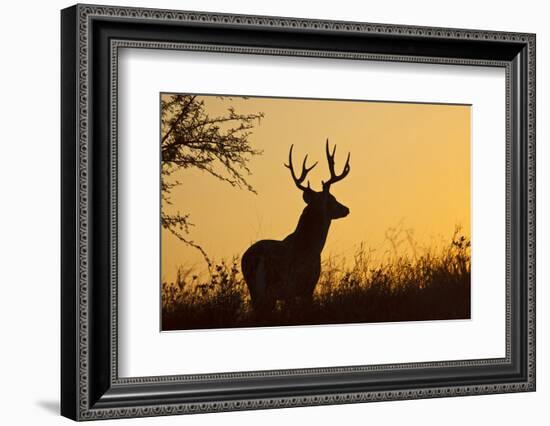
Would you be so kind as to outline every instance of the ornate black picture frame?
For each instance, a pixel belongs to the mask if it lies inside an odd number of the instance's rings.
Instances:
[[[61,345],[61,414],[75,420],[84,420],[255,409],[529,391],[535,391],[535,34],[282,18],[84,5],[76,5],[61,12],[62,86],[61,152],[62,166],[62,220]],[[118,374],[117,279],[117,54],[120,47],[191,50],[350,59],[502,67],[506,72],[506,197],[506,354],[504,358],[397,364],[347,366],[327,366],[323,368],[172,376],[120,378]]]

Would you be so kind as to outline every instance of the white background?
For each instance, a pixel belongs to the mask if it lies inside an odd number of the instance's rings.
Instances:
[[[68,420],[58,417],[59,373],[59,30],[59,9],[71,3],[56,0],[48,2],[11,2],[2,6],[3,23],[0,27],[3,53],[0,83],[1,126],[0,167],[2,205],[0,227],[0,281],[2,292],[0,299],[0,322],[2,329],[2,350],[0,354],[0,389],[2,424],[68,424]],[[537,244],[538,272],[537,311],[538,391],[534,393],[307,408],[148,419],[119,420],[120,424],[232,424],[247,425],[310,422],[330,424],[349,422],[419,425],[463,425],[489,421],[499,425],[547,424],[550,395],[550,373],[548,349],[550,318],[545,309],[550,303],[550,294],[546,287],[550,271],[548,263],[550,235],[547,221],[550,206],[549,175],[550,150],[545,145],[549,128],[543,119],[550,114],[548,86],[545,76],[550,75],[550,35],[543,1],[467,1],[445,4],[439,1],[337,2],[301,2],[280,0],[265,2],[208,0],[111,2],[106,0],[102,3],[183,9],[425,25],[537,32],[538,173],[537,178],[538,211]]]
[[[505,138],[505,74],[502,68],[331,60],[324,58],[249,56],[214,53],[125,49],[119,54],[119,228],[119,374],[124,377],[334,366],[505,357]],[[157,284],[159,275],[158,200],[159,153],[158,146],[158,93],[175,91],[354,99],[372,99],[394,101],[439,102],[472,104],[472,246],[472,319],[466,320],[219,330],[159,333],[159,290]],[[213,347],[232,347],[222,357]],[[262,78],[251,79],[256,74]]]

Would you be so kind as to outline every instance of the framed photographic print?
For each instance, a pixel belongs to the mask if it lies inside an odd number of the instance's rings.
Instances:
[[[68,418],[84,420],[484,394],[535,390],[535,35],[502,32],[84,5],[62,10],[62,370],[61,413]]]

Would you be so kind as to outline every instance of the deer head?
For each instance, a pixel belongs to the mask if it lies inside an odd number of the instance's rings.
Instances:
[[[292,144],[289,153],[289,163],[285,165],[290,171],[295,184],[303,193],[303,198],[306,203],[311,209],[320,213],[329,221],[335,219],[346,217],[349,213],[349,209],[345,206],[337,201],[336,199],[330,192],[331,185],[342,180],[349,174],[350,168],[350,154],[348,153],[347,159],[342,172],[336,175],[335,168],[335,160],[336,144],[333,148],[331,153],[328,138],[326,141],[326,154],[330,175],[328,181],[322,181],[322,190],[318,192],[311,189],[309,179],[306,186],[303,184],[308,174],[318,163],[314,163],[311,167],[307,167],[307,154],[304,158],[302,165],[302,170],[299,177],[294,171],[292,158],[293,146]]]

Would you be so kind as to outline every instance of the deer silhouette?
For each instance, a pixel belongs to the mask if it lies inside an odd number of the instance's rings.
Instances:
[[[336,146],[330,151],[328,138],[325,146],[330,177],[326,182],[322,182],[322,190],[318,192],[311,189],[308,179],[307,186],[303,184],[308,174],[317,164],[307,167],[307,154],[302,162],[302,170],[299,177],[295,173],[292,160],[293,144],[290,148],[287,167],[297,188],[301,190],[306,205],[300,217],[295,231],[282,240],[262,240],[255,243],[243,254],[241,262],[242,272],[250,292],[253,309],[258,313],[265,313],[273,310],[277,301],[288,302],[310,303],[321,272],[321,253],[326,241],[330,225],[332,220],[345,217],[349,214],[349,209],[337,201],[330,191],[331,185],[345,178],[350,170],[350,156],[349,152],[343,171],[338,175],[335,171],[335,158]]]

